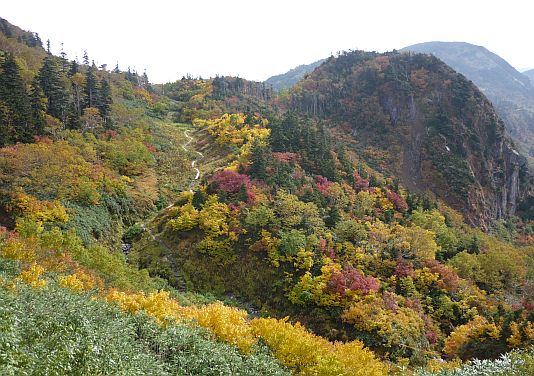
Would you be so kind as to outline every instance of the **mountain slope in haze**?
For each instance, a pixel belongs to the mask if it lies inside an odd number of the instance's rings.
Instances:
[[[528,76],[531,82],[531,85],[534,86],[534,69],[532,69],[522,72],[522,74]]]
[[[271,84],[274,90],[279,91],[283,89],[287,89],[291,87],[295,84],[303,77],[308,73],[312,71],[317,67],[321,65],[327,59],[321,59],[321,60],[314,62],[310,64],[304,64],[296,67],[292,69],[285,73],[273,76],[267,79],[264,83]]]
[[[353,51],[331,59],[298,83],[292,91],[291,102],[293,109],[325,119],[339,136],[351,143],[377,167],[399,177],[406,186],[417,191],[431,191],[450,205],[464,213],[469,222],[485,226],[494,219],[502,218],[515,213],[518,199],[525,187],[523,183],[526,176],[525,160],[517,151],[506,133],[504,125],[491,104],[477,87],[437,58],[421,54],[381,54]]]
[[[431,54],[437,57],[475,83],[494,105],[498,113],[505,123],[512,136],[518,143],[522,150],[534,157],[534,84],[527,78],[528,73],[520,73],[502,58],[483,47],[461,42],[429,42],[413,45],[405,48],[401,51],[408,51]]]

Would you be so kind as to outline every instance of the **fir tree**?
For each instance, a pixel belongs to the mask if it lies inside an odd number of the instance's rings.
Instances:
[[[69,65],[66,52],[64,50],[64,45],[65,44],[61,43],[60,58],[61,60],[62,70],[64,73],[67,69]]]
[[[85,80],[85,86],[84,90],[85,98],[85,107],[96,107],[97,101],[97,82],[95,74],[96,68],[94,62],[88,69],[86,73]]]
[[[79,72],[79,65],[76,60],[72,60],[70,64],[70,68],[68,73],[69,77],[71,77],[75,74]]]
[[[45,124],[44,115],[46,112],[46,104],[47,100],[41,87],[39,81],[36,76],[32,82],[30,93],[30,98],[32,118],[32,128],[33,134],[41,134],[44,132],[44,128]]]
[[[0,148],[13,142],[14,137],[13,132],[13,117],[11,112],[8,106],[0,98]]]
[[[24,83],[21,77],[18,66],[12,54],[7,54],[0,66],[0,100],[3,104],[1,111],[3,124],[0,125],[2,137],[0,144],[5,145],[14,142],[28,142],[32,141],[31,109],[29,97]]]
[[[262,145],[255,137],[252,145],[251,152],[251,164],[249,174],[251,177],[263,180],[266,179],[266,170],[270,156],[270,151],[267,145]]]
[[[48,104],[47,107],[47,112],[51,115],[65,122],[67,102],[67,94],[62,79],[61,69],[60,68],[55,57],[48,55],[46,58],[38,74],[39,82],[42,89],[47,99]]]
[[[88,55],[87,50],[84,50],[83,60],[83,64],[88,65],[89,65],[89,59]]]
[[[38,33],[34,33],[34,36],[36,43],[37,46],[41,47],[43,46],[42,41],[40,38],[39,34]]]
[[[110,120],[109,117],[111,109],[112,100],[111,93],[111,89],[108,81],[104,79],[100,83],[100,88],[98,102],[98,108],[106,126],[109,127]]]

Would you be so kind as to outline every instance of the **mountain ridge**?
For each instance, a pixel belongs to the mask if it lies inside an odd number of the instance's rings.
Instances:
[[[265,82],[266,83],[272,85],[273,89],[277,91],[290,88],[303,77],[308,73],[312,71],[328,59],[324,58],[309,64],[302,64],[284,73],[269,77]]]
[[[534,138],[534,86],[525,74],[520,73],[502,58],[483,47],[474,45],[464,42],[427,42],[406,47],[400,50],[404,52],[411,51],[421,53],[429,53],[434,55],[475,83],[495,106],[499,114],[504,121],[513,138],[525,154],[529,155],[530,163],[532,165]]]
[[[534,86],[534,69],[529,69],[531,70],[524,71],[521,73],[527,76],[530,80],[532,85]]]
[[[330,60],[311,73],[294,87],[290,101],[293,109],[327,119],[333,127],[350,132],[361,150],[371,147],[391,155],[383,165],[389,172],[400,177],[404,184],[419,191],[429,189],[455,208],[467,214],[470,222],[487,225],[492,218],[502,218],[515,213],[516,201],[521,194],[517,183],[526,179],[525,163],[506,134],[505,127],[483,94],[471,83],[440,60],[429,55],[388,53],[382,54],[354,51]],[[472,141],[458,141],[457,134],[463,134]],[[496,179],[496,171],[504,171],[503,181]],[[464,179],[451,186],[450,181],[460,176]],[[448,143],[447,149],[438,145],[444,141]],[[477,210],[483,212],[477,221]],[[455,169],[453,175],[448,172],[449,168]],[[450,194],[456,192],[456,199]]]

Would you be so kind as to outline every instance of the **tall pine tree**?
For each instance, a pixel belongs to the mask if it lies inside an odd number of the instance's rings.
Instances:
[[[7,54],[2,62],[0,66],[0,102],[1,106],[0,110],[1,114],[0,135],[0,144],[4,145],[16,142],[31,142],[33,137],[32,125],[31,108],[29,97],[24,83],[21,77],[19,69],[13,54]]]
[[[98,102],[98,108],[102,117],[104,121],[105,126],[109,128],[111,126],[109,117],[111,109],[112,100],[111,93],[111,89],[108,81],[104,79],[100,82],[100,86]]]
[[[96,66],[93,61],[93,63],[88,69],[86,73],[85,80],[84,94],[85,94],[85,107],[96,107],[97,103],[97,82],[95,72],[97,70]]]
[[[266,171],[269,161],[272,158],[271,151],[268,145],[264,145],[256,138],[254,138],[251,149],[251,162],[250,169],[248,173],[251,177],[263,180],[267,178]]]
[[[66,112],[68,96],[62,79],[62,72],[57,60],[58,59],[50,55],[45,58],[43,65],[38,74],[39,83],[47,99],[48,104],[47,107],[47,112],[51,115],[65,122],[66,120]]]
[[[37,76],[32,82],[30,93],[31,114],[32,118],[32,128],[33,134],[38,135],[44,133],[45,121],[44,116],[46,112],[46,106],[47,100],[41,87]]]

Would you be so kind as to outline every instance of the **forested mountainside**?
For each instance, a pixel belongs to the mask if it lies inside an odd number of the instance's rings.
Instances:
[[[34,33],[25,32],[2,20],[0,39],[0,126],[2,130],[0,154],[0,328],[0,374],[74,374],[331,375],[448,374],[471,358],[489,359],[480,365],[463,364],[457,372],[500,367],[527,375],[534,366],[534,357],[527,349],[534,343],[532,277],[534,230],[527,217],[513,216],[509,199],[517,194],[505,193],[507,202],[488,210],[461,207],[463,173],[440,176],[421,157],[421,173],[433,172],[441,188],[412,186],[394,160],[395,136],[410,141],[410,102],[416,110],[416,130],[425,127],[417,144],[422,156],[440,138],[455,163],[463,155],[470,166],[491,168],[493,177],[474,170],[469,188],[487,199],[498,196],[492,184],[516,180],[523,195],[522,159],[506,155],[511,147],[489,103],[473,86],[430,56],[352,52],[333,57],[289,92],[279,97],[268,85],[235,77],[185,78],[162,85],[151,85],[145,73],[93,65],[87,53],[81,63],[51,54]],[[376,127],[392,144],[380,144],[365,127]],[[440,134],[451,128],[462,133],[465,144]],[[453,200],[440,194],[450,185]],[[408,164],[410,152],[396,156]],[[479,221],[487,226],[481,229],[471,225]]]
[[[534,139],[534,84],[502,58],[483,47],[461,42],[428,42],[407,47],[401,50],[432,54],[475,83],[494,105],[499,115],[504,121],[511,135],[518,145],[528,156],[532,157],[533,153],[532,147]]]
[[[272,85],[272,87],[275,91],[279,91],[285,89],[289,89],[294,85],[307,74],[312,71],[317,67],[321,65],[326,59],[322,59],[317,61],[310,64],[303,64],[289,70],[288,72],[270,77],[264,82],[267,84]]]
[[[352,136],[351,142],[372,165],[396,176],[410,189],[421,192],[430,191],[456,209],[462,211],[470,222],[486,226],[492,219],[503,218],[516,212],[518,202],[528,189],[526,164],[507,134],[504,125],[487,99],[475,86],[435,57],[421,55],[364,53],[356,51],[331,59],[298,83],[292,92],[291,107],[297,111],[321,117],[341,137]]]

